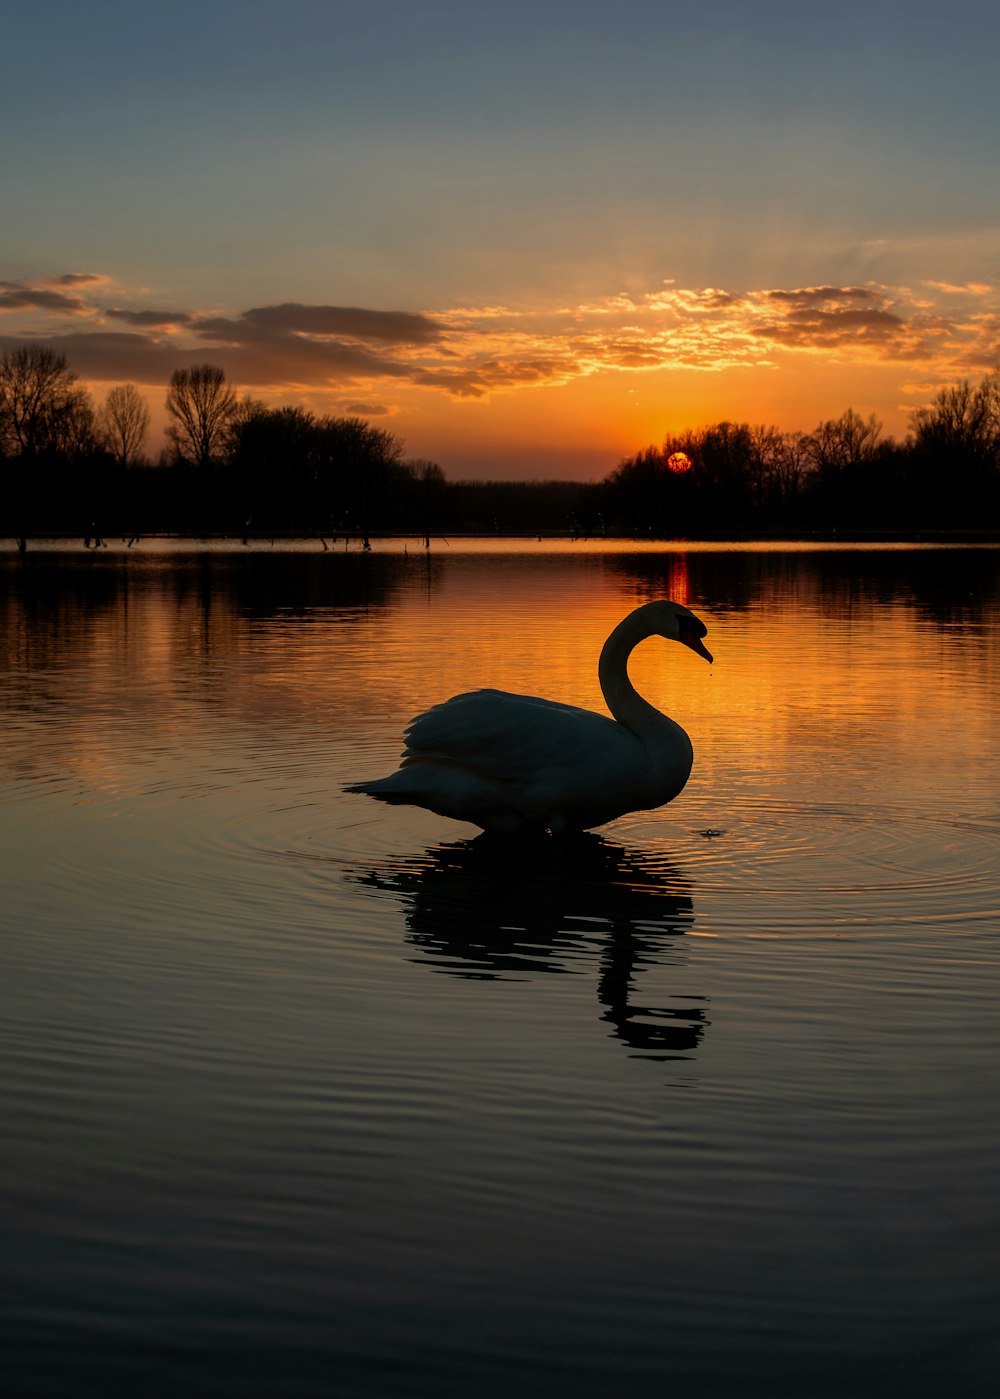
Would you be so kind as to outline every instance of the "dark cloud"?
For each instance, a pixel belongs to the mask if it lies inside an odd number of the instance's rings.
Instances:
[[[430,317],[422,314],[393,311],[374,311],[355,307],[313,306],[296,303],[283,304],[249,309],[237,318],[199,318],[194,323],[197,334],[204,339],[237,343],[279,337],[339,337],[367,341],[404,344],[427,344],[438,340],[443,332],[441,326]]]
[[[541,359],[486,360],[478,366],[478,375],[492,387],[535,384],[555,379],[566,373],[567,364],[565,360],[553,357]]]
[[[106,282],[106,277],[100,274],[82,273],[67,273],[57,276],[49,277],[44,279],[47,285],[62,286],[79,286]]]
[[[742,303],[743,298],[736,294],[716,289],[709,289],[700,299],[700,306],[710,309],[723,309],[732,307]]]
[[[788,346],[816,346],[836,343],[853,338],[870,342],[874,340],[888,342],[897,340],[905,333],[906,325],[900,316],[886,310],[849,308],[840,310],[802,309],[792,311],[786,320],[756,327],[753,333],[758,337]]]
[[[193,318],[187,313],[162,310],[147,310],[135,311],[119,308],[106,308],[105,315],[137,326],[151,328],[164,328],[175,325],[189,325]]]
[[[33,338],[32,342],[66,354],[72,368],[83,378],[106,382],[125,380],[148,384],[166,384],[173,370],[205,361],[208,356],[225,370],[227,377],[238,386],[258,388],[280,385],[322,386],[370,378],[406,379],[412,376],[412,368],[358,346],[348,346],[293,337],[270,343],[188,349],[140,333],[95,331]],[[24,337],[0,337],[0,350],[24,344]]]
[[[493,385],[476,372],[470,373],[430,371],[417,371],[412,376],[412,381],[421,386],[439,388],[456,397],[482,398],[488,395]]]
[[[391,409],[386,405],[377,403],[361,402],[352,402],[344,405],[344,413],[368,417],[384,416],[390,413]]]
[[[171,354],[147,337],[137,334],[94,331],[42,337],[32,337],[30,343],[65,354],[72,370],[82,378],[108,382],[132,381],[145,384],[166,383],[173,369],[203,359],[203,355],[175,351]],[[0,349],[15,348],[25,343],[25,337],[0,336]]]
[[[210,357],[225,368],[230,378],[239,383],[260,386],[285,383],[296,384],[321,384],[376,377],[407,378],[411,369],[388,357],[371,351],[364,346],[306,339],[301,337],[281,337],[273,342],[269,340],[212,348]],[[206,359],[206,350],[188,352],[195,361]]]
[[[904,325],[901,317],[891,312],[883,310],[846,309],[834,311],[817,310],[792,312],[788,322],[805,326],[838,330],[855,327],[896,329]]]
[[[765,300],[787,305],[807,307],[839,302],[869,302],[881,299],[876,293],[867,288],[822,286],[785,290],[770,290],[761,294]]]
[[[892,358],[901,362],[916,362],[925,363],[940,357],[942,350],[940,343],[917,339],[911,342],[893,348]]]
[[[27,309],[34,309],[78,315],[91,309],[80,298],[55,291],[8,282],[0,282],[0,311],[9,311]]]

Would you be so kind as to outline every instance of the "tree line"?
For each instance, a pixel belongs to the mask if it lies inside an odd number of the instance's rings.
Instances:
[[[359,417],[319,416],[299,406],[270,407],[250,395],[240,395],[217,366],[205,364],[175,370],[166,389],[167,446],[154,467],[145,453],[151,411],[134,384],[114,385],[99,405],[79,383],[65,356],[43,346],[25,345],[0,355],[0,532],[24,540],[34,534],[81,532],[85,537],[158,532],[252,536],[286,534],[332,535],[486,533],[716,537],[808,530],[877,531],[995,529],[1000,525],[1000,371],[942,389],[930,406],[914,411],[905,441],[883,436],[881,422],[849,410],[806,433],[725,421],[677,433],[623,460],[600,482],[453,482],[431,461],[406,459],[403,440]]]
[[[1000,370],[974,385],[967,381],[941,389],[931,405],[914,410],[903,442],[882,435],[882,424],[873,413],[865,419],[851,408],[808,433],[726,421],[676,434],[621,462],[606,481],[608,512],[628,529],[671,535],[680,525],[687,534],[795,530],[994,530],[1000,527]]]
[[[365,537],[375,529],[421,528],[445,477],[434,462],[404,460],[404,444],[398,437],[357,417],[318,416],[296,405],[272,408],[250,395],[240,396],[217,365],[205,364],[175,370],[166,389],[167,445],[155,467],[143,452],[151,418],[147,403],[133,384],[114,385],[99,406],[80,385],[65,356],[44,347],[25,346],[0,355],[0,466],[3,476],[0,531],[24,540],[32,534],[82,532],[86,537],[157,532],[206,534],[351,533]]]

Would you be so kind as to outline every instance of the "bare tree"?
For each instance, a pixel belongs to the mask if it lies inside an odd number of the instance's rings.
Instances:
[[[237,407],[237,394],[226,382],[224,371],[217,366],[206,364],[177,370],[172,374],[166,400],[166,408],[173,421],[167,432],[181,455],[187,457],[201,467],[207,467],[221,452],[225,444],[229,423]]]
[[[913,439],[918,450],[938,458],[939,464],[983,470],[993,468],[1000,459],[1000,372],[995,371],[975,387],[967,380],[943,389],[937,394],[932,407],[917,409],[912,416]]]
[[[93,455],[99,446],[95,426],[95,416],[91,396],[86,390],[79,389],[71,392],[52,417],[46,449],[67,461],[76,460]]]
[[[849,469],[872,460],[876,454],[883,425],[873,413],[865,420],[850,407],[836,420],[829,420],[820,424],[806,440],[806,448],[818,473],[824,478],[837,478]]]
[[[1000,366],[985,377],[980,384],[980,390],[987,404],[987,409],[991,426],[998,440],[1000,440]]]
[[[410,474],[419,492],[420,512],[422,519],[422,531],[425,548],[430,549],[431,527],[435,516],[440,514],[446,488],[446,477],[440,465],[432,460],[424,458],[406,460],[402,465]]]
[[[27,345],[0,355],[0,448],[8,455],[31,459],[46,451],[64,449],[68,439],[75,447],[93,424],[89,394],[76,387],[78,377],[69,369],[66,357],[42,346]]]
[[[810,466],[809,439],[802,431],[784,432],[773,460],[772,473],[778,500],[793,501],[798,497]]]
[[[97,414],[97,429],[102,442],[121,467],[128,468],[138,460],[150,421],[150,411],[146,401],[132,383],[113,386]]]

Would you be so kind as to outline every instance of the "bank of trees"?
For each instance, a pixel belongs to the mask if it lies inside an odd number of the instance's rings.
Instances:
[[[403,440],[359,417],[317,416],[298,406],[271,408],[249,399],[235,410],[227,435],[226,479],[248,529],[266,532],[311,530],[323,533],[358,533],[366,537],[372,530],[418,529],[421,497],[433,479],[443,479],[439,468],[405,463]]]
[[[875,532],[938,529],[1000,529],[1000,371],[973,385],[967,382],[940,390],[932,404],[912,414],[910,433],[902,443],[882,435],[882,425],[874,415],[863,417],[852,409],[819,424],[811,433],[783,432],[774,427],[725,421],[674,435],[621,462],[606,481],[605,512],[617,529],[656,536],[772,533],[790,530]]]
[[[234,535],[493,532],[717,537],[802,531],[1000,530],[1000,372],[942,389],[931,404],[914,412],[905,441],[884,437],[878,419],[849,410],[805,433],[728,420],[680,432],[623,460],[602,482],[448,482],[434,462],[406,460],[401,439],[359,417],[320,416],[298,406],[271,407],[232,388],[220,367],[205,363],[175,370],[167,390],[168,446],[155,468],[144,457],[151,412],[134,384],[117,385],[96,405],[63,356],[43,346],[27,345],[0,354],[0,534],[189,532]]]
[[[317,416],[300,407],[272,407],[235,391],[220,367],[205,363],[174,371],[166,393],[168,447],[155,468],[143,456],[150,420],[149,405],[133,384],[114,385],[99,406],[81,386],[64,356],[42,347],[26,346],[0,355],[0,533],[19,537],[50,532],[76,532],[92,537],[110,533],[179,532],[235,534],[354,533],[364,536],[376,529],[429,529],[445,483],[434,462],[405,462],[403,441],[358,417]]]

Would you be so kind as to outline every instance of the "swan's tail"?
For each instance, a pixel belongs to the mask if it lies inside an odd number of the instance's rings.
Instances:
[[[413,799],[412,794],[399,792],[389,785],[390,778],[382,778],[348,784],[344,785],[342,790],[347,793],[367,795],[376,799],[393,804],[403,804],[412,803]]]

